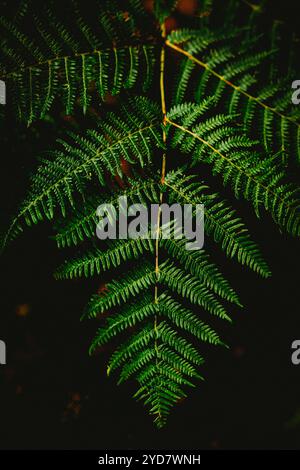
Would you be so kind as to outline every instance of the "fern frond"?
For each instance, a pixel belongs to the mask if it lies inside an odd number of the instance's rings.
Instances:
[[[170,257],[175,258],[184,268],[188,272],[189,272],[196,277],[208,287],[215,291],[216,294],[229,301],[241,306],[241,304],[237,295],[231,287],[228,281],[224,277],[218,269],[216,265],[208,261],[210,256],[203,250],[187,251],[185,247],[186,241],[184,240],[178,240],[174,238],[168,239],[161,239],[160,243],[167,251]]]
[[[239,217],[236,216],[236,213],[225,201],[221,200],[217,194],[207,194],[207,186],[195,182],[194,177],[180,177],[180,172],[170,173],[166,179],[166,184],[174,195],[169,197],[171,201],[176,200],[195,206],[197,204],[204,204],[205,210],[205,230],[208,235],[212,236],[215,242],[220,243],[222,248],[230,258],[236,257],[239,262],[246,265],[262,276],[267,278],[271,273],[266,263],[263,259],[256,244],[251,239],[247,229]]]
[[[195,277],[189,274],[186,274],[184,270],[175,266],[169,262],[161,264],[160,271],[160,276],[159,281],[176,293],[187,299],[192,303],[202,306],[211,313],[223,319],[231,321],[224,308],[213,294]]]
[[[275,222],[290,233],[295,236],[300,234],[300,210],[299,190],[291,183],[284,181],[285,173],[282,167],[282,161],[277,155],[261,157],[256,142],[250,139],[232,125],[233,118],[227,115],[218,115],[189,127],[187,121],[188,117],[183,119],[181,124],[168,120],[169,124],[175,129],[175,133],[183,134],[179,147],[185,153],[190,153],[194,164],[200,161],[211,165],[215,174],[221,174],[225,185],[231,185],[236,198],[242,197],[251,202],[258,217],[261,207],[270,212]],[[175,138],[175,144],[179,140]]]
[[[159,296],[159,312],[162,316],[166,316],[170,320],[178,327],[193,335],[202,341],[208,342],[216,345],[220,344],[224,344],[220,339],[218,335],[214,330],[204,323],[191,311],[184,307],[178,302],[173,299],[170,295],[164,293]]]
[[[59,248],[69,247],[73,245],[77,245],[84,240],[95,237],[95,229],[97,222],[96,210],[99,205],[104,203],[117,205],[119,197],[127,197],[128,204],[139,203],[146,203],[158,201],[159,187],[159,183],[150,177],[144,180],[137,178],[129,180],[130,186],[121,191],[116,191],[112,194],[108,193],[103,193],[98,197],[92,197],[83,202],[83,208],[79,207],[73,217],[67,219],[63,219],[56,228],[57,233],[54,237]]]
[[[87,183],[96,178],[101,186],[106,186],[105,176],[107,173],[113,176],[117,174],[122,175],[121,166],[121,157],[134,165],[138,163],[142,166],[150,161],[154,146],[163,146],[161,138],[157,128],[159,116],[157,109],[148,99],[136,99],[131,101],[130,106],[123,107],[121,114],[116,115],[112,113],[108,116],[107,120],[100,123],[98,130],[88,130],[84,138],[73,133],[69,133],[69,141],[63,140],[58,141],[61,146],[61,150],[49,152],[52,158],[43,162],[32,179],[31,189],[18,214],[13,220],[3,242],[6,243],[22,230],[24,224],[29,226],[45,219],[53,219],[55,211],[59,209],[62,215],[66,215],[67,207],[75,207],[74,193],[78,193],[84,196]]]
[[[146,238],[142,239],[131,239],[114,243],[111,247],[104,251],[97,248],[89,253],[85,254],[82,258],[69,261],[64,264],[56,271],[55,276],[58,279],[71,279],[75,277],[89,277],[111,269],[121,265],[122,262],[137,258],[146,251],[154,252],[154,248],[152,240]]]
[[[0,78],[6,81],[10,93],[18,104],[19,118],[29,125],[36,119],[43,119],[57,98],[63,102],[66,114],[72,114],[77,97],[84,114],[91,103],[95,87],[102,100],[108,94],[117,95],[123,88],[128,89],[134,87],[138,82],[143,83],[143,91],[147,90],[151,83],[155,58],[155,43],[144,34],[144,40],[136,41],[139,17],[145,18],[145,12],[141,13],[142,8],[138,1],[106,2],[101,7],[95,3],[95,15],[99,17],[96,25],[92,25],[84,16],[82,10],[75,1],[69,1],[65,8],[69,9],[70,24],[67,28],[52,8],[45,7],[43,14],[35,15],[30,24],[30,31],[20,31],[20,26],[1,16],[0,25],[5,41],[2,48],[3,60]]]
[[[95,317],[97,314],[102,313],[106,310],[124,303],[133,296],[136,296],[151,286],[154,286],[156,281],[154,270],[146,263],[142,266],[126,274],[126,278],[114,280],[107,284],[107,294],[103,295],[94,296],[87,307],[87,311],[86,313],[89,318]]]
[[[186,396],[180,386],[193,386],[192,382],[183,376],[201,378],[192,363],[199,365],[203,363],[203,359],[192,345],[179,335],[163,321],[154,329],[150,324],[144,326],[143,330],[133,335],[131,339],[114,353],[109,363],[108,374],[117,368],[121,367],[119,383],[123,382],[134,375],[141,386],[134,396],[143,401],[150,409],[150,413],[154,415],[156,424],[162,425],[177,400]],[[152,314],[159,309],[158,304],[152,304],[151,308],[144,307],[147,316]],[[159,384],[163,385],[164,389],[160,391]],[[150,346],[154,340],[154,347]],[[157,398],[161,393],[160,400]]]
[[[53,125],[62,101],[65,113],[74,114],[79,106],[84,113],[90,113],[95,125],[76,113],[72,132],[59,131],[58,146],[41,159],[27,195],[3,240],[3,246],[25,228],[44,220],[55,221],[57,247],[72,247],[73,255],[55,273],[56,279],[95,278],[102,286],[88,303],[84,316],[97,323],[97,331],[90,347],[90,353],[112,341],[118,341],[108,361],[107,375],[117,371],[119,384],[133,378],[139,384],[134,398],[143,402],[158,427],[163,426],[173,406],[186,397],[185,388],[195,386],[194,379],[201,380],[202,350],[215,346],[227,346],[216,329],[220,320],[231,321],[226,302],[242,306],[238,296],[205,250],[187,250],[187,240],[176,236],[176,220],[166,225],[161,204],[190,204],[194,217],[199,203],[204,207],[204,234],[219,245],[225,254],[264,277],[270,276],[270,270],[240,216],[220,195],[210,189],[203,180],[215,175],[230,188],[236,198],[248,201],[258,217],[267,210],[279,227],[294,235],[300,235],[300,190],[288,181],[290,155],[300,155],[300,110],[291,107],[290,85],[295,59],[291,54],[284,65],[279,63],[280,36],[277,26],[267,35],[255,26],[263,7],[251,3],[230,0],[226,3],[209,0],[200,1],[193,18],[180,14],[176,0],[154,0],[152,12],[146,12],[143,0],[90,0],[88,8],[82,8],[77,0],[66,0],[63,5],[48,3],[35,10],[33,3],[22,2],[16,13],[0,20],[1,63],[0,76],[8,85],[9,103],[13,102],[15,115],[29,125],[39,118]],[[132,203],[144,204],[152,216],[152,203],[158,208],[153,238],[153,223],[148,221],[148,237],[101,241],[96,238],[97,209],[100,204],[118,205],[120,196]],[[174,20],[186,26],[167,33]],[[222,28],[214,13],[218,7],[222,13]],[[0,112],[9,118],[11,109],[7,106]],[[163,229],[167,225],[170,229],[170,238],[165,238]],[[283,80],[277,79],[280,69],[287,71]],[[167,88],[172,81],[175,77],[172,97]],[[114,112],[107,112],[110,101],[115,103]],[[241,11],[241,21],[235,23],[236,14]],[[120,95],[118,99],[111,100],[111,95]],[[64,17],[68,10],[67,25]]]
[[[154,304],[151,296],[145,296],[145,299],[141,302],[134,305],[127,306],[123,309],[121,313],[111,318],[108,318],[106,328],[100,328],[96,336],[91,345],[90,352],[93,352],[94,349],[106,343],[112,339],[115,335],[120,333],[126,329],[135,326],[139,322],[143,321],[151,316],[154,316],[157,311],[156,305]]]
[[[232,112],[232,109],[237,109],[237,102],[239,102],[238,110],[246,132],[256,135],[264,144],[266,151],[289,153],[288,144],[298,153],[297,136],[300,125],[299,116],[295,115],[291,98],[290,85],[293,79],[292,74],[281,79],[274,78],[274,74],[277,57],[276,51],[256,51],[260,36],[242,37],[240,29],[235,35],[231,32],[226,37],[225,33],[219,35],[220,44],[214,49],[214,39],[207,30],[192,30],[182,29],[171,33],[168,38],[167,45],[183,56],[178,80],[173,99],[173,104],[177,104],[183,101],[189,84],[193,87],[196,101],[200,103],[209,95],[213,95],[216,101],[225,112]],[[261,82],[265,72],[262,66],[265,62],[270,66],[272,82],[266,86]],[[261,127],[256,125],[258,121],[264,123]],[[257,73],[253,77],[253,69]]]

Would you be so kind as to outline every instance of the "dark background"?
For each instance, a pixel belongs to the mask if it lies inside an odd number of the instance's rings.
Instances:
[[[265,281],[235,263],[230,263],[220,256],[224,272],[238,292],[245,308],[232,310],[233,325],[220,325],[222,335],[232,348],[228,350],[211,349],[202,372],[206,380],[189,393],[189,398],[175,409],[164,429],[157,431],[140,403],[136,403],[131,397],[135,389],[134,384],[117,387],[114,378],[107,378],[105,372],[106,351],[91,358],[87,353],[89,343],[95,332],[96,323],[79,321],[84,305],[94,286],[83,282],[58,282],[53,280],[52,273],[62,257],[49,237],[49,228],[43,225],[27,232],[15,242],[1,258],[0,336],[7,343],[7,366],[0,366],[0,449],[37,449],[44,448],[87,449],[91,448],[106,449],[124,448],[133,449],[181,449],[300,448],[300,430],[293,424],[300,405],[300,368],[291,364],[291,342],[300,338],[299,242],[279,233],[268,217],[258,222],[254,217],[246,220],[272,270],[273,277]],[[11,154],[8,150],[15,145],[15,131],[12,127],[7,134],[7,144],[2,148],[1,171],[3,178],[1,200],[4,213],[15,207],[26,186],[27,168],[32,160],[31,147],[38,148],[34,132],[29,132]],[[269,16],[284,20],[299,32],[300,18],[299,1],[286,1],[268,3]]]

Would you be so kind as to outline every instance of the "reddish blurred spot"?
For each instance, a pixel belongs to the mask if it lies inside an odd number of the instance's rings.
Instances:
[[[178,4],[177,5],[177,10],[181,13],[187,15],[193,15],[196,13],[198,5],[198,1],[196,0],[179,0]]]
[[[211,13],[211,11],[204,11],[200,13],[199,14],[198,16],[202,18],[204,17],[208,17]]]
[[[104,283],[100,284],[96,292],[97,292],[97,294],[101,295],[108,291],[108,289],[105,283],[103,284]]]
[[[71,419],[77,418],[79,415],[82,407],[81,402],[81,397],[80,393],[76,392],[72,393],[70,399],[67,404],[62,416],[62,421],[65,422]]]
[[[73,115],[62,114],[61,116],[64,121],[75,125],[77,124],[76,120]]]
[[[117,102],[117,96],[112,95],[109,93],[107,93],[104,97],[103,101],[104,101],[105,104],[110,105],[115,105]]]
[[[72,401],[76,402],[80,402],[81,398],[81,397],[80,393],[74,393],[71,398],[72,400]]]
[[[23,387],[21,385],[17,385],[16,390],[16,395],[21,395],[23,392]]]
[[[121,165],[122,173],[127,176],[130,177],[132,177],[131,166],[131,164],[126,160],[122,157],[120,161]]]
[[[79,415],[81,410],[81,406],[80,404],[76,404],[76,406],[74,403],[73,407],[73,411],[76,416],[78,416]]]
[[[153,12],[154,6],[154,0],[144,0],[144,6],[145,10],[149,12]]]
[[[183,397],[179,398],[176,402],[177,405],[178,403],[178,405],[183,403],[185,401],[185,397]]]
[[[122,15],[125,21],[125,22],[129,20],[130,19],[130,15],[129,12],[125,11]]]
[[[89,113],[93,116],[99,119],[100,117],[100,113],[92,106],[90,106],[89,109]]]
[[[173,30],[175,30],[178,26],[176,19],[174,17],[170,16],[165,21],[165,26],[167,35],[168,34]]]
[[[245,353],[245,349],[241,346],[238,346],[233,349],[233,355],[238,358],[242,357]]]
[[[115,174],[114,179],[120,188],[125,189],[126,186],[124,182],[120,176],[119,175],[116,175]]]
[[[210,444],[211,448],[215,449],[219,449],[220,447],[220,443],[218,439],[216,439],[212,441],[211,442]]]
[[[30,305],[23,303],[25,304],[21,304],[17,305],[16,310],[16,315],[20,317],[24,317],[28,316],[29,313],[31,309]]]

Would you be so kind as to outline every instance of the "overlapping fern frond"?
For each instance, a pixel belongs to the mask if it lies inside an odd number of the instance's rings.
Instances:
[[[62,100],[66,115],[73,114],[76,102],[86,112],[95,94],[104,99],[107,94],[116,95],[123,89],[130,89],[138,82],[143,84],[142,89],[147,92],[153,77],[156,41],[145,30],[145,25],[149,19],[138,0],[127,0],[122,2],[110,1],[104,2],[100,9],[97,1],[90,4],[90,12],[96,11],[96,18],[86,16],[75,0],[64,2],[62,14],[56,14],[47,6],[40,10],[38,16],[23,19],[22,26],[15,24],[15,20],[10,21],[4,17],[0,17],[0,25],[4,38],[0,47],[4,60],[1,64],[0,77],[7,82],[8,89],[14,101],[17,115],[29,125],[36,119],[43,119],[50,110],[56,99]],[[69,13],[68,24],[63,21],[66,9]]]
[[[125,330],[136,329],[127,343],[121,346],[113,355],[108,366],[108,374],[120,367],[120,383],[134,375],[141,386],[136,395],[140,394],[145,384],[149,385],[146,377],[151,378],[151,383],[157,382],[164,386],[164,397],[161,403],[156,402],[158,389],[151,386],[147,387],[147,394],[141,397],[150,408],[150,413],[154,415],[155,421],[159,427],[163,425],[173,404],[186,394],[180,386],[193,385],[189,378],[200,378],[193,364],[200,364],[204,361],[190,341],[181,336],[185,333],[195,336],[198,340],[216,344],[223,344],[216,332],[202,321],[190,310],[175,299],[174,295],[188,299],[191,304],[199,305],[223,319],[229,319],[224,308],[213,292],[206,286],[208,282],[202,278],[194,276],[180,268],[176,267],[168,261],[161,264],[158,284],[153,264],[144,262],[141,266],[137,265],[123,277],[107,283],[105,295],[93,297],[87,309],[87,316],[95,317],[109,309],[118,307],[116,313],[108,317],[106,324],[100,329],[91,345],[91,352]],[[163,291],[153,303],[153,290],[156,284]],[[164,384],[166,376],[170,379]],[[135,244],[141,246],[140,242],[135,241]],[[218,282],[222,279],[219,273]],[[107,250],[106,255],[112,255]]]
[[[265,278],[270,276],[270,270],[239,214],[223,197],[206,183],[207,176],[228,186],[236,199],[245,199],[258,217],[268,212],[280,229],[298,237],[300,230],[300,190],[289,180],[287,155],[299,154],[299,111],[292,108],[288,86],[289,76],[281,81],[278,76],[276,41],[263,40],[254,27],[256,11],[250,15],[251,26],[233,24],[238,2],[229,0],[224,29],[209,20],[220,1],[203,0],[189,24],[166,35],[166,19],[176,11],[177,1],[156,0],[152,13],[146,13],[140,0],[115,1],[95,7],[95,19],[82,15],[76,2],[71,2],[70,18],[66,26],[51,7],[34,15],[35,32],[26,35],[26,9],[20,10],[19,19],[13,23],[3,17],[0,22],[4,32],[1,44],[5,60],[0,72],[9,83],[19,117],[30,124],[36,119],[44,119],[51,113],[55,99],[62,98],[66,114],[73,113],[76,102],[87,112],[93,100],[104,99],[107,93],[118,94],[123,87],[131,92],[120,98],[113,112],[102,111],[96,126],[85,130],[68,132],[42,160],[32,178],[29,192],[3,239],[3,247],[27,226],[46,220],[55,221],[55,240],[59,248],[71,247],[74,254],[58,268],[55,274],[57,279],[89,278],[93,276],[101,280],[104,288],[90,299],[84,315],[100,326],[90,348],[90,353],[120,335],[120,340],[108,363],[108,376],[119,369],[119,384],[134,377],[138,384],[136,398],[144,402],[158,427],[164,425],[172,407],[186,396],[186,387],[194,386],[194,379],[202,379],[199,369],[203,363],[203,343],[225,346],[223,339],[209,324],[213,317],[215,325],[231,320],[233,309],[242,304],[238,295],[207,252],[207,248],[190,251],[186,249],[186,238],[179,239],[171,229],[171,238],[163,238],[160,218],[153,238],[149,220],[149,236],[116,240],[98,240],[96,236],[97,207],[104,203],[117,205],[120,195],[131,203],[156,204],[189,204],[195,211],[198,204],[205,205],[204,237],[213,241],[228,257]],[[179,65],[171,98],[169,66],[172,73]],[[132,90],[144,91],[150,87],[149,95],[141,96]],[[270,77],[269,83],[262,83],[265,76]],[[122,183],[116,191],[116,179]],[[124,162],[131,170],[124,172]]]
[[[293,105],[291,98],[291,84],[296,71],[289,67],[282,79],[275,73],[277,65],[282,60],[278,56],[276,36],[276,30],[273,31],[271,44],[250,25],[247,27],[213,31],[209,28],[176,30],[169,35],[167,42],[168,46],[182,54],[183,59],[181,63],[174,94],[174,105],[182,102],[186,94],[193,93],[195,101],[201,104],[210,94],[220,106],[223,112],[238,115],[234,118],[240,121],[245,131],[261,141],[266,151],[275,153],[280,152],[283,160],[289,155],[294,159],[300,161],[300,148],[299,144],[300,126],[300,113],[298,108]],[[264,44],[265,50],[261,51],[261,44]]]
[[[169,120],[171,127],[176,127],[172,141],[172,146],[179,149],[184,153],[189,154],[193,165],[203,162],[211,165],[213,174],[220,174],[225,185],[230,185],[237,198],[243,197],[252,203],[258,217],[262,207],[271,213],[274,221],[293,235],[300,235],[300,223],[299,188],[289,182],[285,181],[285,168],[279,154],[267,155],[259,149],[257,143],[240,131],[234,122],[236,116],[218,114],[205,120],[205,112],[207,108],[207,101],[198,106],[193,104],[176,107],[170,113],[171,118],[183,113],[183,119],[177,118],[177,121]]]
[[[44,160],[32,179],[30,192],[24,201],[17,216],[12,220],[11,225],[6,235],[4,243],[15,237],[18,232],[23,230],[24,223],[30,226],[45,218],[52,220],[57,207],[64,217],[68,207],[75,207],[75,196],[80,195],[84,198],[87,184],[93,180],[97,180],[100,187],[105,187],[107,174],[113,176],[121,173],[121,157],[133,165],[143,166],[150,163],[153,147],[162,147],[162,140],[158,129],[159,117],[157,105],[142,97],[135,97],[128,105],[124,105],[118,114],[111,113],[105,121],[99,123],[98,129],[89,129],[84,136],[79,136],[71,131],[68,136],[68,140],[59,140],[60,149],[47,152],[50,158]]]

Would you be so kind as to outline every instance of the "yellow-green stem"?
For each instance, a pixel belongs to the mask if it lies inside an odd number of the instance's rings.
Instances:
[[[186,56],[190,60],[194,62],[209,71],[212,75],[216,77],[230,87],[245,96],[251,101],[256,103],[263,108],[272,112],[281,118],[291,122],[298,127],[300,126],[292,117],[285,115],[279,111],[275,108],[268,105],[262,101],[258,98],[254,96],[249,93],[225,78],[225,77],[221,75],[211,68],[205,63],[195,57],[187,51],[176,45],[172,43],[168,40],[164,43],[169,47],[178,52]]]
[[[167,124],[166,110],[165,93],[164,83],[165,67],[165,45],[162,46],[160,61],[160,84],[161,106],[163,122],[164,129],[163,130],[163,143],[166,144],[166,132],[165,127]],[[159,206],[157,218],[156,238],[155,247],[155,271],[157,278],[157,282],[155,288],[155,303],[159,302],[158,301],[158,291],[159,269],[159,242],[160,232],[161,214],[161,210]],[[165,180],[166,168],[166,152],[164,151],[162,156],[161,179],[161,184],[164,184]],[[161,27],[163,40],[166,36],[166,31],[164,23]],[[163,200],[163,192],[161,190],[159,199],[160,205]],[[155,319],[155,329],[157,325],[157,319]]]
[[[165,127],[167,124],[166,112],[165,91],[164,85],[165,65],[165,45],[164,43],[161,50],[160,65],[160,85],[161,105],[163,124],[163,143],[165,144],[167,139]],[[161,209],[159,206],[157,217],[155,248],[155,263],[156,283],[155,287],[154,300],[155,304],[158,304],[158,293],[159,271],[159,241],[160,235],[161,213]],[[164,184],[165,180],[166,168],[166,154],[165,149],[162,155],[161,180],[161,184]],[[157,315],[155,315],[154,323],[155,339],[155,344],[154,346],[157,354],[156,361],[157,366],[158,364],[158,341],[157,343],[158,336],[157,332],[158,320]],[[162,34],[162,38],[165,39],[166,35],[165,23],[161,27]],[[163,199],[163,191],[161,191],[159,197],[159,203],[161,206]],[[158,415],[161,420],[162,417],[161,412],[159,410]]]

